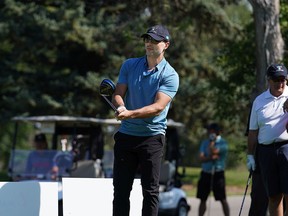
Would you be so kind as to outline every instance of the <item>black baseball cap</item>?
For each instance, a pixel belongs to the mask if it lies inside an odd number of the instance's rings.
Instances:
[[[213,130],[218,133],[221,131],[221,126],[219,124],[215,123],[211,123],[211,124],[207,126],[207,130]]]
[[[151,36],[154,40],[159,41],[170,41],[170,36],[169,32],[166,27],[165,27],[162,25],[154,25],[156,26],[151,26],[153,27],[148,28],[147,32],[141,35],[142,38],[149,36]]]
[[[268,78],[274,78],[282,76],[286,78],[287,76],[287,71],[286,67],[282,64],[271,64],[267,69],[266,73]]]

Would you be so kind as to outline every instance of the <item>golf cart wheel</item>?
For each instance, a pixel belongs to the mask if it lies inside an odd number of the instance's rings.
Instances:
[[[178,203],[178,205],[177,210],[175,216],[188,216],[187,205],[186,201],[182,200]]]

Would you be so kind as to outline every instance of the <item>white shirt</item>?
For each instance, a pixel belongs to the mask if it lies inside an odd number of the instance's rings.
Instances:
[[[286,125],[288,122],[288,113],[284,113],[283,106],[284,103],[288,97],[288,90],[287,86],[285,86],[283,94],[278,97],[271,95],[269,89],[261,94],[254,100],[251,112],[249,127],[249,130],[259,130],[258,137],[258,142],[261,144],[270,144],[274,142],[285,141],[283,140],[288,140],[288,134],[286,130]]]

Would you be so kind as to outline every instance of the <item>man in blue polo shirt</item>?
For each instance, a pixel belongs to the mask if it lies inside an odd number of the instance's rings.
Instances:
[[[216,201],[220,201],[222,206],[223,212],[225,216],[229,216],[230,214],[229,206],[226,198],[225,169],[228,149],[228,145],[225,139],[221,138],[221,130],[220,125],[216,123],[211,123],[207,128],[208,138],[202,141],[200,147],[199,156],[201,163],[202,168],[200,177],[198,182],[197,189],[197,197],[200,201],[198,212],[198,216],[203,216],[207,208],[206,203],[210,192],[213,191],[214,196]]]
[[[283,216],[283,197],[287,207],[288,205],[288,140],[287,125],[288,121],[287,104],[288,95],[287,80],[287,70],[285,66],[281,64],[272,64],[267,68],[266,73],[269,86],[267,90],[258,96],[256,98],[253,102],[249,123],[248,144],[247,167],[249,171],[253,171],[256,169],[255,156],[254,156],[256,147],[257,145],[257,151],[258,163],[265,190],[269,198],[268,206],[270,215],[275,216]]]
[[[176,71],[167,61],[164,56],[165,50],[170,46],[170,35],[167,29],[162,25],[157,25],[149,28],[142,36],[145,45],[146,55],[139,58],[132,58],[125,61],[120,69],[120,73],[113,98],[113,103],[117,107],[116,118],[122,122],[118,132],[115,134],[113,183],[114,187],[113,216],[128,216],[130,208],[129,197],[136,171],[140,166],[141,176],[141,183],[143,191],[143,199],[142,216],[158,216],[158,210],[159,180],[161,163],[165,141],[166,117],[172,100],[178,90],[179,82],[179,77]]]

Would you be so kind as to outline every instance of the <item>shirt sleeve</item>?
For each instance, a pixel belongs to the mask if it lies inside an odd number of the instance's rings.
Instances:
[[[255,104],[255,101],[254,101],[252,106],[251,113],[249,121],[249,130],[255,130],[259,129],[257,120],[257,116]]]
[[[129,65],[130,65],[129,63],[129,59],[125,61],[124,62],[121,67],[120,70],[118,79],[118,83],[122,84],[126,84],[128,83],[128,79]]]
[[[162,81],[160,86],[159,91],[164,93],[168,95],[172,99],[176,94],[178,90],[179,86],[179,77],[175,70],[169,76],[163,77],[163,81]]]

